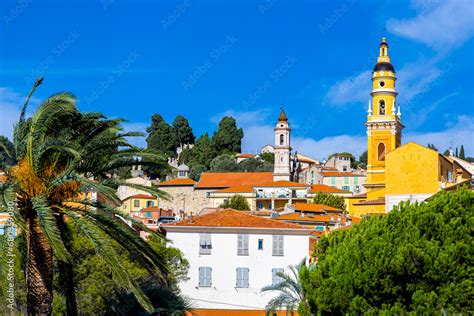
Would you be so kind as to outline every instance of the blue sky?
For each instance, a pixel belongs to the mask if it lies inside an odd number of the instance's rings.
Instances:
[[[456,146],[464,144],[468,155],[474,156],[474,76],[473,72],[474,40],[474,9],[469,0],[363,1],[285,1],[273,0],[251,1],[122,1],[118,0],[60,1],[19,0],[0,2],[0,134],[11,135],[12,123],[17,117],[20,107],[36,76],[43,75],[46,79],[35,96],[35,103],[57,91],[70,90],[78,97],[80,110],[103,111],[107,116],[127,118],[126,128],[144,131],[153,113],[161,113],[170,123],[178,113],[189,119],[196,135],[213,131],[222,115],[233,115],[244,129],[244,151],[254,152],[267,143],[273,142],[273,125],[283,103],[291,124],[293,148],[314,158],[322,158],[335,151],[349,151],[359,155],[366,147],[364,123],[371,85],[370,72],[375,63],[379,44],[384,28],[390,45],[389,53],[397,72],[397,88],[405,126],[403,142],[416,141],[423,145],[433,143],[444,151],[451,143]]]

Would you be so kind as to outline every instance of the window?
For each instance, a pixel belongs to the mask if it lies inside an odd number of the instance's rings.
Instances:
[[[448,171],[447,178],[448,178],[448,182],[453,182],[453,173],[452,171]]]
[[[349,191],[350,191],[350,186],[342,186],[342,190]]]
[[[212,285],[212,268],[210,267],[199,267],[199,287],[211,287]]]
[[[280,134],[280,145],[284,145],[284,134]]]
[[[267,208],[269,210],[273,209],[272,208],[272,204],[270,203],[268,203]]]
[[[263,250],[263,239],[258,239],[258,250]]]
[[[378,160],[380,161],[384,161],[385,159],[385,144],[383,143],[379,143],[378,146]]]
[[[0,235],[4,235],[5,233],[5,225],[1,224],[3,225],[0,225]]]
[[[349,178],[348,177],[344,177],[344,184],[349,184]]]
[[[249,286],[249,269],[247,268],[237,268],[236,271],[236,287],[239,288],[248,288]]]
[[[257,206],[258,209],[262,209],[263,208],[263,204],[262,203],[258,203]]]
[[[134,200],[134,207],[139,207],[140,205],[140,201],[138,200]]]
[[[354,177],[354,185],[358,185],[358,177]]]
[[[187,172],[185,171],[179,171],[179,176],[181,177],[185,177]]]
[[[123,205],[123,209],[126,209],[127,207],[127,203],[124,203]]]
[[[335,185],[336,182],[335,179],[336,181],[335,177],[331,177],[331,185]]]
[[[281,283],[283,280],[284,279],[277,274],[282,273],[284,272],[284,269],[280,268],[273,268],[272,271],[272,285],[275,285]]]
[[[343,172],[346,172],[347,170],[347,166],[343,166]]]
[[[382,99],[379,103],[379,114],[381,115],[385,115],[385,101],[383,100]]]
[[[147,207],[153,207],[154,206],[154,202],[152,201],[147,201],[146,204]]]
[[[311,178],[314,179],[314,170],[312,170],[311,173]]]
[[[249,235],[247,234],[238,234],[237,243],[237,255],[242,256],[248,256],[249,254]]]
[[[152,218],[152,212],[146,212],[146,217],[148,218]]]
[[[273,242],[272,255],[275,256],[283,256],[284,254],[284,236],[280,235],[273,235]]]
[[[209,233],[200,233],[200,241],[199,254],[202,255],[210,255],[211,253],[212,246],[211,239],[211,234]]]

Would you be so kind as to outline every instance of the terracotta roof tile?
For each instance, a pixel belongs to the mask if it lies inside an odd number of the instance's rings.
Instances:
[[[316,193],[320,192],[329,193],[352,193],[349,191],[343,190],[326,185],[320,184],[314,184],[312,185],[311,186],[311,190],[310,188],[309,193]]]
[[[252,158],[256,156],[255,154],[247,153],[240,153],[236,154],[236,157],[239,158]]]
[[[0,175],[0,182],[6,182],[8,179],[9,178],[5,175]]]
[[[298,221],[307,222],[322,222],[326,223],[335,222],[333,223],[338,222],[338,218],[341,218],[341,222],[345,222],[345,220],[344,216],[334,215],[312,215],[306,214],[302,217],[300,213],[289,213],[291,214],[286,214],[278,216],[276,219],[285,221],[286,220]]]
[[[253,191],[253,187],[250,185],[242,185],[240,186],[232,187],[219,190],[212,192],[215,193],[252,193]]]
[[[141,199],[157,199],[157,198],[151,195],[143,194],[135,194],[137,195],[130,196],[124,199],[125,200],[132,199],[130,198]]]
[[[273,181],[273,176],[272,172],[232,172],[216,173],[206,172],[201,175],[200,181],[196,184],[195,188],[201,189],[210,188],[225,188],[238,186],[245,185],[254,185]]]
[[[295,203],[295,207],[294,205],[295,210],[299,211],[310,212],[316,212],[333,211],[342,212],[342,210],[340,209],[325,205],[321,204],[305,203]]]
[[[307,229],[306,227],[299,225],[280,221],[268,218],[256,216],[243,211],[238,211],[231,209],[227,209],[223,210],[219,210],[205,215],[193,217],[191,224],[189,218],[176,222],[170,223],[163,225],[164,228],[177,226],[180,227],[186,226],[187,227],[236,227],[259,228],[297,229]]]
[[[172,180],[164,181],[159,183],[159,186],[191,186],[195,185],[196,182],[193,180],[189,178],[177,178]]]

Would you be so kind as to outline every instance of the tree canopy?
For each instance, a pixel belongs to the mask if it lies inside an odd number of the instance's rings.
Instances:
[[[239,165],[238,165],[234,156],[229,154],[223,154],[216,157],[211,161],[210,166],[210,171],[213,172],[232,172],[239,171]]]
[[[187,119],[180,115],[178,115],[173,122],[172,125],[175,130],[176,134],[176,137],[179,145],[182,146],[186,144],[194,144],[195,138],[195,137]]]
[[[321,204],[333,207],[344,210],[346,209],[344,199],[342,196],[332,194],[323,192],[318,192],[313,198],[312,203],[317,204]]]
[[[214,148],[220,153],[237,153],[241,152],[241,142],[244,134],[242,128],[237,128],[236,122],[234,118],[229,116],[226,116],[221,119],[217,131],[214,132],[212,139],[212,143]]]
[[[147,145],[148,148],[164,153],[167,157],[171,157],[175,155],[176,149],[179,144],[178,140],[177,135],[174,128],[165,121],[162,116],[158,114],[153,114],[151,125],[147,128],[148,136],[146,139]]]
[[[403,203],[394,209],[386,216],[373,216],[367,217],[350,229],[334,232],[318,241],[314,253],[316,265],[300,276],[313,314],[360,314],[368,312],[375,315],[382,311],[398,314],[413,312],[420,315],[453,314],[472,314],[474,310],[473,300],[474,290],[474,254],[472,229],[474,216],[474,193],[466,189],[460,189],[455,192],[441,192],[431,198],[426,203],[416,204]]]
[[[0,135],[0,170],[5,168],[5,167],[13,165],[14,161],[14,159],[10,157],[14,152],[14,148],[13,144],[9,139],[5,137]]]
[[[241,195],[235,195],[229,200],[220,205],[221,208],[229,208],[237,210],[248,211],[250,210],[250,206],[246,198]]]

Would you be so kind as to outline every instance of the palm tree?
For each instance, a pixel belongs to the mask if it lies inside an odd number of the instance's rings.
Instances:
[[[306,263],[306,257],[296,266],[292,265],[289,266],[290,273],[280,272],[276,274],[280,279],[278,283],[266,286],[260,290],[263,292],[271,292],[275,291],[280,293],[276,297],[272,298],[268,303],[266,307],[266,315],[269,315],[277,310],[286,309],[288,314],[293,315],[293,311],[298,310],[301,304],[304,310],[307,303],[305,293],[303,287],[300,282],[300,272],[307,268]]]
[[[52,311],[54,267],[54,262],[58,261],[59,277],[63,293],[67,299],[68,315],[77,315],[72,274],[72,263],[69,247],[69,237],[65,229],[65,221],[72,221],[92,243],[97,254],[103,258],[110,268],[115,282],[127,292],[132,293],[143,308],[149,312],[153,312],[153,305],[136,281],[132,279],[119,260],[115,249],[110,245],[110,240],[115,240],[143,266],[164,289],[170,284],[167,278],[169,271],[162,256],[155,251],[143,240],[116,218],[133,219],[117,210],[115,206],[121,203],[115,191],[119,185],[125,185],[148,192],[158,198],[167,198],[166,194],[157,189],[128,183],[113,177],[119,168],[142,164],[158,167],[163,165],[163,158],[157,154],[136,148],[128,143],[126,137],[141,136],[141,133],[124,133],[120,125],[124,121],[120,119],[106,119],[101,113],[80,113],[75,106],[76,98],[68,92],[61,92],[46,99],[28,119],[25,115],[29,98],[41,83],[42,78],[35,83],[24,105],[14,132],[14,151],[0,144],[5,152],[15,161],[14,165],[6,170],[7,180],[0,188],[0,212],[9,211],[15,223],[25,233],[27,242],[26,265],[27,309],[28,315],[50,315]],[[107,202],[82,199],[83,193],[92,190],[98,192]],[[2,277],[6,279],[5,256],[1,256]],[[154,232],[149,230],[139,222],[135,221],[140,228],[160,237]],[[147,162],[137,161],[136,157],[146,157]],[[5,242],[1,247],[7,247]]]

